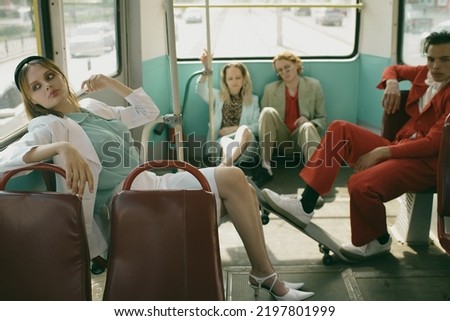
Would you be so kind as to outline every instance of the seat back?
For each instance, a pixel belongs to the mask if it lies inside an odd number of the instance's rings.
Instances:
[[[448,152],[450,144],[450,116],[447,116],[443,129],[443,134],[440,149],[440,154],[438,166],[438,184],[437,188],[438,192],[438,202],[437,206],[438,214],[438,237],[441,245],[450,255],[450,156]]]
[[[410,117],[406,112],[406,103],[409,92],[409,90],[403,90],[399,93],[401,93],[401,99],[400,106],[399,110],[395,113],[389,115],[385,110],[383,113],[382,119],[381,136],[386,138],[391,141],[393,141],[397,132],[406,122]]]
[[[406,193],[405,198],[405,210],[398,213],[394,224],[392,225],[391,230],[396,236],[397,240],[407,242],[411,244],[429,244],[429,231],[431,223],[432,205],[434,194],[437,188],[433,187],[416,193]],[[392,142],[400,129],[410,118],[405,109],[409,90],[402,90],[400,106],[399,110],[393,114],[383,113],[382,126],[381,135]]]
[[[123,190],[114,197],[112,207],[111,242],[104,296],[103,300],[196,300],[223,300],[224,296],[217,223],[215,199],[205,178],[196,168],[184,162],[167,160],[147,162],[132,171],[125,181]],[[144,170],[162,167],[167,168],[174,167],[189,171],[198,179],[204,190],[149,190],[141,191],[129,190],[133,179]]]
[[[40,164],[5,173],[0,182],[0,300],[91,300],[91,284],[89,266],[90,260],[81,201],[78,197],[74,195],[51,192],[20,192],[4,191],[9,179],[19,172],[31,170],[43,170],[55,172],[64,176],[65,172],[61,168],[48,164]]]

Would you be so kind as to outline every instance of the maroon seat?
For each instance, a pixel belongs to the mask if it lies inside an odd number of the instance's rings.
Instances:
[[[112,206],[111,223],[111,242],[104,296],[103,300],[143,300],[188,301],[224,300],[224,293],[217,224],[215,198],[211,192],[207,179],[192,165],[179,161],[168,161],[147,162],[132,171],[125,181],[123,190],[114,197]],[[134,178],[144,170],[155,168],[171,168],[181,168],[193,174],[199,181],[204,189],[198,190],[129,190]]]
[[[438,194],[438,207],[437,205],[438,216],[437,220],[439,241],[442,247],[450,254],[450,168],[450,156],[449,152],[450,142],[450,116],[447,116],[443,130],[443,135],[441,143],[440,152],[438,171],[438,184],[437,188]]]
[[[52,192],[19,192],[5,191],[6,184],[11,177],[20,171],[29,170],[42,170],[55,172],[64,176],[64,169],[48,164],[40,164],[5,173],[0,182],[0,300],[49,300],[53,301],[62,300],[91,300],[91,283],[89,267],[90,260],[81,200],[75,195]]]
[[[382,122],[381,135],[391,141],[393,141],[397,132],[406,122],[410,117],[406,112],[405,108],[407,99],[409,92],[408,90],[401,90],[401,97],[400,108],[397,112],[390,114],[384,112],[383,115]]]

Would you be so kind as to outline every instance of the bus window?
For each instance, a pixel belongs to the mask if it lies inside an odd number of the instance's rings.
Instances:
[[[445,30],[450,31],[450,2],[446,0],[428,1],[405,0],[403,8],[403,36],[402,59],[404,63],[412,65],[423,64],[425,63],[423,48],[424,40],[431,32]]]
[[[28,120],[24,111],[22,103],[21,95],[14,82],[14,70],[17,64],[26,56],[37,54],[37,41],[35,33],[34,15],[33,8],[30,1],[14,0],[6,1],[7,4],[0,5],[0,68],[1,72],[0,83],[0,148],[17,133],[21,131],[26,127]]]
[[[315,0],[283,1],[282,7],[277,0],[258,1],[248,0],[221,0],[219,5],[215,1],[211,1],[209,11],[211,50],[216,58],[238,57],[245,58],[265,58],[272,57],[281,51],[288,50],[293,51],[304,57],[349,57],[355,52],[356,24],[357,8],[341,7],[332,7],[338,5],[357,5],[357,0],[331,0],[327,1]],[[175,25],[177,56],[181,59],[197,59],[200,53],[207,43],[206,12],[205,0],[188,0],[174,4],[175,18]],[[324,7],[307,7],[306,4],[321,5]]]
[[[118,72],[117,43],[116,0],[98,1],[72,0],[64,0],[63,3],[65,36],[66,40],[68,77],[74,89],[79,89],[80,83],[94,73],[100,73],[112,76]]]

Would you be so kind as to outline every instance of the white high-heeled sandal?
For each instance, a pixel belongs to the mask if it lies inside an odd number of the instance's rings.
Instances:
[[[304,282],[294,283],[289,282],[282,280],[282,281],[286,287],[294,290],[298,290],[302,288],[305,284]]]
[[[288,284],[294,287],[300,288],[305,284],[301,283],[294,283],[284,282],[285,286],[288,288],[288,292],[283,296],[279,296],[275,294],[272,290],[278,278],[277,273],[272,274],[265,277],[257,277],[251,274],[250,275],[259,285],[254,285],[249,282],[249,286],[254,289],[255,293],[255,298],[258,298],[261,289],[267,292],[273,296],[277,301],[295,301],[304,300],[312,296],[316,293],[310,292],[299,291],[286,285]],[[274,280],[269,288],[265,287],[263,283],[274,276]]]

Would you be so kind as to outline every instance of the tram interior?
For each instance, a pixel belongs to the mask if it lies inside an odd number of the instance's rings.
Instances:
[[[274,213],[268,215],[269,220],[263,226],[268,253],[271,261],[283,280],[294,282],[306,282],[303,290],[316,292],[308,301],[450,301],[450,256],[441,245],[438,238],[437,194],[433,191],[428,193],[406,194],[385,204],[389,231],[393,239],[391,251],[387,254],[359,262],[345,262],[333,253],[325,253],[318,243]],[[378,107],[381,95],[372,85],[379,81],[380,71],[391,62],[390,50],[379,45],[369,37],[361,39],[361,53],[356,57],[338,62],[330,60],[312,60],[305,63],[304,74],[319,79],[323,85],[327,102],[340,101],[338,109],[327,104],[329,119],[343,119],[360,124],[378,133],[381,127]],[[253,290],[248,286],[248,275],[250,264],[243,243],[231,222],[224,220],[218,227],[225,301],[256,301]],[[334,238],[337,244],[348,242],[350,237],[349,199],[347,181],[353,170],[343,165],[331,191],[326,196],[324,206],[317,210],[312,221]],[[158,104],[163,114],[170,114],[170,95],[169,62],[166,54],[157,52],[152,58],[142,60],[142,86]],[[195,126],[199,126],[200,137],[187,137],[186,160],[196,166],[201,167],[208,165],[192,148],[190,138],[206,140],[207,120],[206,104],[195,96],[192,82],[189,87],[180,89],[181,95],[189,98],[184,111],[183,129],[187,132],[197,132]],[[275,158],[274,179],[263,186],[281,194],[300,195],[305,185],[298,175],[303,165],[297,157],[292,155],[279,155]],[[175,158],[173,145],[168,139],[168,126],[158,125],[160,120],[134,133],[144,146],[144,155],[148,159]],[[275,78],[270,62],[250,61],[247,65],[254,79],[255,93],[261,97],[263,85]],[[27,176],[13,179],[10,190],[25,189],[38,190],[45,189],[43,182],[34,173]],[[108,269],[102,274],[91,274],[92,300],[102,302]],[[180,84],[187,84],[193,74],[201,68],[200,62],[193,63],[179,63]],[[365,17],[363,32],[374,32],[388,28],[387,24],[372,23],[377,15],[372,14]],[[161,13],[151,7],[153,0],[140,4],[148,11],[147,21],[163,20]],[[244,172],[249,177],[257,175],[259,167],[242,167]],[[365,2],[366,8],[372,6],[384,8],[381,1],[370,0]],[[269,294],[262,292],[258,300],[274,300]],[[214,70],[219,70],[224,62],[215,62]],[[216,85],[219,79],[219,72],[213,75]],[[361,101],[365,102],[364,108],[358,109]],[[383,43],[390,43],[392,39],[383,39]],[[193,108],[199,104],[206,109]],[[159,44],[151,50],[160,50]]]

